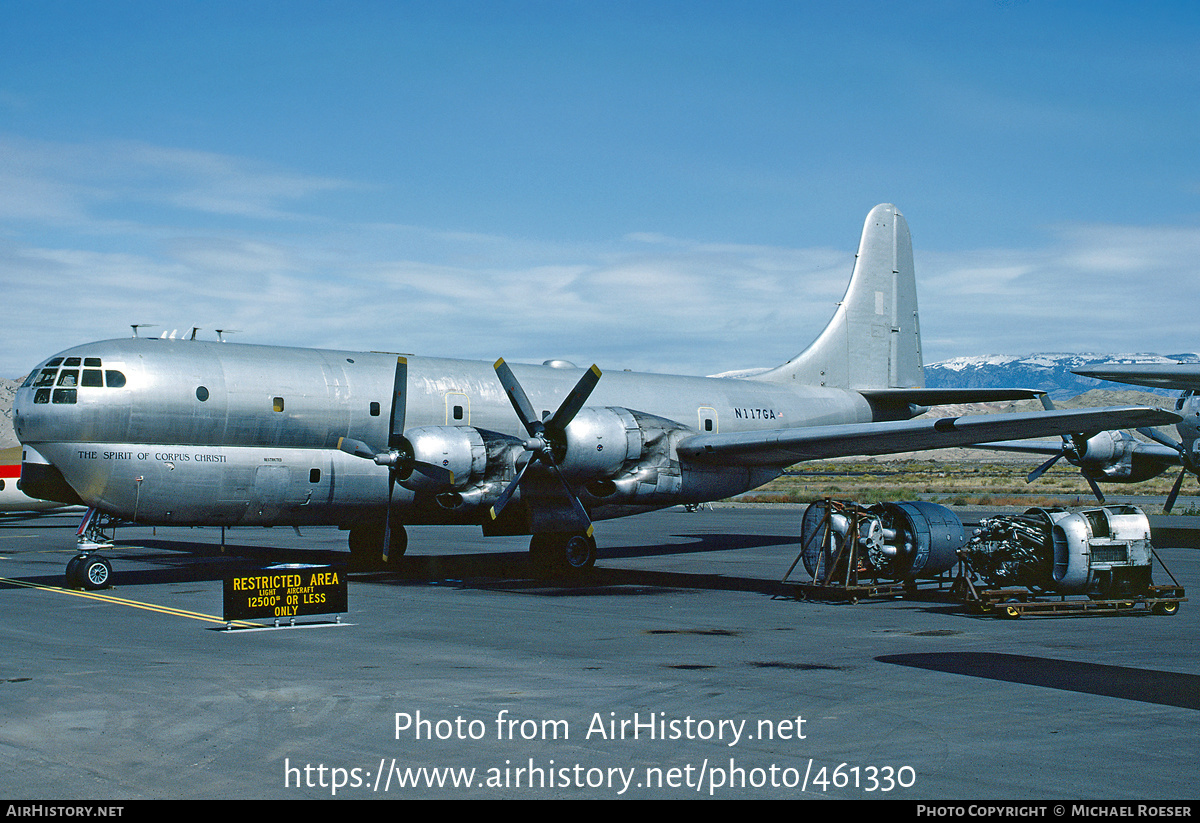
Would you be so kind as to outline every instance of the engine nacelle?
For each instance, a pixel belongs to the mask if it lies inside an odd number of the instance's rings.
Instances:
[[[483,479],[487,475],[489,450],[485,433],[472,427],[430,426],[407,429],[404,434],[412,460],[418,465],[404,469],[396,476],[399,483],[410,490],[438,493],[463,489]],[[436,466],[453,473],[453,485],[448,485],[443,478],[421,472],[420,463]],[[514,438],[504,438],[506,443],[517,443]],[[492,439],[505,436],[487,433]]]
[[[627,461],[635,461],[641,459],[645,439],[637,418],[627,409],[616,407],[585,407],[576,414],[565,430],[567,445],[559,466],[567,477],[592,479],[613,477],[622,471]]]
[[[1125,431],[1104,431],[1088,439],[1081,455],[1067,454],[1068,460],[1079,467],[1087,477],[1104,482],[1138,483],[1159,475],[1167,469],[1167,464],[1159,460],[1149,458],[1138,451],[1139,442]]]

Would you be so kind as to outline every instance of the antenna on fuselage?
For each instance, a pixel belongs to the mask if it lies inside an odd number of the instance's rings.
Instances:
[[[223,337],[223,334],[227,333],[231,334],[239,332],[241,330],[233,329],[215,329],[217,335],[220,342],[226,342]]]
[[[133,337],[138,337],[137,331],[139,327],[140,328],[152,327],[157,324],[131,324],[131,328],[133,332]]]
[[[196,338],[196,334],[200,329],[200,327],[192,327],[191,334],[189,339],[193,342]]]

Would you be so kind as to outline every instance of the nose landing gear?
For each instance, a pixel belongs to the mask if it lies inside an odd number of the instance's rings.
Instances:
[[[113,547],[112,538],[104,533],[104,528],[114,528],[117,520],[90,507],[85,514],[76,534],[79,552],[68,562],[65,572],[65,587],[70,588],[78,588],[94,590],[110,587],[112,578],[112,565],[107,559],[97,553],[99,549]]]

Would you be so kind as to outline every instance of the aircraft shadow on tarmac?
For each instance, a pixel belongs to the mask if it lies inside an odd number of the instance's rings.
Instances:
[[[875,658],[878,662],[994,680],[1190,709],[1200,709],[1200,676],[1175,672],[1069,661],[1004,653],[982,652],[945,652],[886,655]]]
[[[774,596],[786,594],[788,589],[777,580],[722,574],[605,568],[602,564],[579,576],[547,577],[538,574],[526,551],[404,556],[386,570],[354,568],[347,552],[228,544],[224,548],[206,543],[150,539],[123,544],[120,540],[102,553],[114,563],[114,587],[121,588],[187,582],[218,581],[229,575],[256,571],[274,564],[297,563],[345,568],[354,582],[401,586],[438,584],[551,596],[625,596],[700,589],[750,592]],[[616,548],[603,556],[624,558],[745,549],[796,542],[796,538],[755,535],[679,535],[692,542]],[[62,574],[21,577],[21,582],[53,586],[63,586]],[[780,553],[780,574],[792,558],[787,552]],[[129,568],[150,565],[156,568]],[[14,587],[0,584],[0,589]]]

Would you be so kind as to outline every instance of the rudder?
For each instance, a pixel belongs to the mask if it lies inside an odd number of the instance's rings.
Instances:
[[[845,295],[826,328],[801,354],[779,367],[756,377],[773,382],[787,381],[860,390],[924,387],[920,334],[911,238],[906,220],[893,204],[881,204],[872,209],[866,218],[853,272]]]

